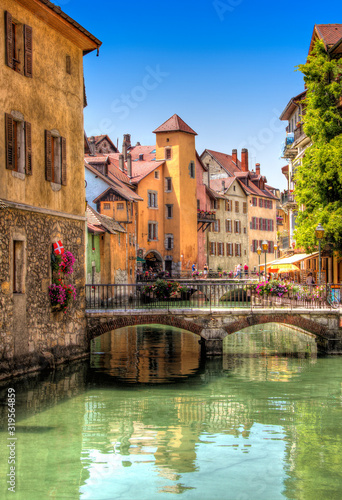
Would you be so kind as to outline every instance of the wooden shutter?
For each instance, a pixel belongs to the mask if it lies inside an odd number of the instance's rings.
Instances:
[[[67,183],[67,175],[66,152],[66,139],[62,137],[61,138],[61,183],[62,185],[66,185]]]
[[[218,220],[218,232],[220,232],[220,220]]]
[[[13,117],[9,114],[5,114],[5,124],[6,146],[6,168],[12,170],[16,169],[15,168],[14,148],[13,125]]]
[[[25,76],[33,78],[32,77],[32,29],[29,25],[24,25],[24,72]]]
[[[25,173],[28,175],[32,175],[32,148],[31,129],[31,125],[29,122],[25,122],[24,128],[25,134]]]
[[[13,61],[13,47],[14,39],[13,41],[12,22],[12,15],[8,12],[6,10],[5,14],[6,34],[6,63],[10,68],[14,68]]]
[[[52,139],[51,132],[47,130],[45,130],[45,170],[46,180],[52,182],[53,176],[52,167]]]
[[[247,203],[245,202],[243,202],[243,214],[247,214]]]

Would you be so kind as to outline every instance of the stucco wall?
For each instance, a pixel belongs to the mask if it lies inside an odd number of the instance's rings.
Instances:
[[[2,50],[0,50],[0,80],[7,83],[0,88],[0,169],[2,182],[0,184],[0,198],[78,215],[85,215],[85,199],[83,157],[83,55],[81,50],[14,0],[2,0],[0,10],[0,38],[2,42]],[[21,179],[5,167],[6,163],[5,134],[5,113],[10,113],[16,111],[22,114],[25,120],[32,125],[32,175],[25,175]],[[16,20],[33,28],[33,77],[29,78],[8,67],[5,62],[5,30],[4,11],[9,11]],[[67,158],[67,185],[62,187],[57,191],[53,190],[51,183],[45,180],[45,130],[57,130],[61,136],[66,138]],[[71,57],[71,75],[66,72],[66,55]]]

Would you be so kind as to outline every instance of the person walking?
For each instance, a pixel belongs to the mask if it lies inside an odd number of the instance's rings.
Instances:
[[[314,285],[315,283],[315,282],[312,272],[309,272],[306,279],[306,284],[309,285]]]
[[[245,277],[249,276],[248,275],[248,269],[249,269],[247,264],[244,265],[244,269]]]
[[[205,278],[207,278],[208,272],[208,267],[207,263],[206,263],[203,268],[203,273]]]
[[[237,269],[237,276],[240,280],[242,276],[241,277],[242,269],[242,264],[240,264],[242,263],[238,264]]]

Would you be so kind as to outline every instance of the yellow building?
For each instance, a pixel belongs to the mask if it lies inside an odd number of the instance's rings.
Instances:
[[[0,78],[3,83],[0,93],[0,143],[1,171],[0,198],[5,206],[0,219],[1,248],[0,267],[1,282],[0,295],[0,324],[2,339],[0,350],[0,358],[13,361],[12,371],[23,369],[12,360],[25,356],[26,367],[35,361],[28,356],[63,351],[65,358],[74,356],[85,350],[84,291],[85,199],[83,157],[84,138],[83,127],[84,88],[83,79],[83,56],[99,47],[102,43],[50,2],[39,0],[2,0],[0,9],[1,17],[5,22],[0,22],[0,36],[2,47],[0,54]],[[48,290],[52,278],[51,265],[52,242],[61,241],[65,249],[71,251],[76,259],[72,280],[78,295],[76,302],[77,314],[66,316],[61,312],[52,313]]]

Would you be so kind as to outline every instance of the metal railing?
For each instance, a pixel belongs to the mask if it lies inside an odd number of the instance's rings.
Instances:
[[[173,281],[168,281],[166,287],[158,288],[155,282],[136,284],[117,285],[113,284],[86,285],[86,309],[109,310],[174,309],[190,310],[199,308],[207,310],[245,308],[282,308],[327,309],[340,306],[341,294],[340,285],[287,285],[292,289],[283,294],[274,290],[270,295],[257,290],[257,284],[252,284],[244,281],[238,282],[228,282],[214,283],[202,280],[178,284],[177,290],[170,292]]]

